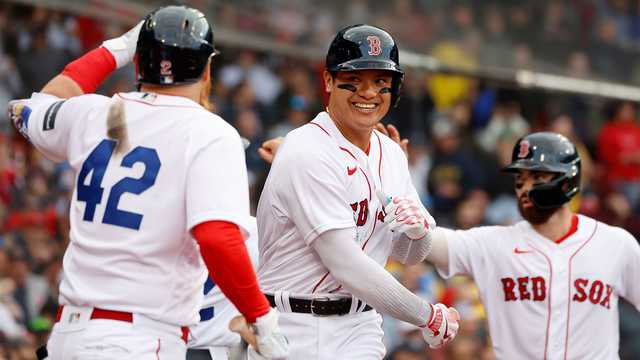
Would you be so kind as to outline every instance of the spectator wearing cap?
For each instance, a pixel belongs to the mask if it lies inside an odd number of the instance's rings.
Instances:
[[[279,77],[274,74],[271,69],[258,61],[256,53],[250,50],[243,50],[238,55],[238,60],[234,63],[223,66],[220,72],[220,79],[227,88],[233,88],[237,86],[242,82],[247,81],[258,101],[265,106],[270,105],[275,99],[279,93],[282,87],[282,83]]]
[[[528,122],[521,116],[521,106],[515,91],[509,90],[498,90],[495,106],[492,117],[486,127],[477,134],[477,143],[488,153],[494,153],[496,149],[496,145],[501,141],[511,140],[512,146],[521,137],[528,133],[530,128]]]
[[[428,185],[429,191],[432,196],[434,215],[442,225],[446,224],[452,225],[455,210],[458,204],[470,191],[480,188],[484,182],[484,173],[470,153],[462,147],[460,134],[456,126],[444,116],[435,120],[432,129],[432,134],[434,147],[433,162],[428,178]]]

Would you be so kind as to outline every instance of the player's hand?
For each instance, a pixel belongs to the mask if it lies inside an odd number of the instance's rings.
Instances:
[[[408,159],[408,146],[409,140],[405,138],[406,139],[401,139],[399,132],[395,126],[389,123],[385,128],[385,125],[380,122],[377,123],[375,129],[386,135],[399,145],[407,157]]]
[[[256,321],[252,326],[256,336],[257,350],[250,346],[248,350],[249,359],[287,359],[289,352],[289,346],[288,341],[284,334],[281,331],[278,324],[279,313],[275,308],[271,308],[271,310],[266,314],[256,319]],[[256,355],[260,355],[262,357],[251,357],[252,352]]]
[[[284,138],[282,137],[276,137],[278,138],[271,139],[264,142],[258,150],[258,152],[261,158],[268,163],[271,164],[273,161],[279,146],[283,142]]]
[[[119,68],[125,66],[131,62],[135,54],[139,33],[144,21],[141,21],[135,26],[124,34],[119,37],[104,41],[101,45],[105,48],[114,56],[116,63],[116,67]]]
[[[432,314],[430,320],[424,327],[422,331],[423,338],[430,348],[435,349],[442,347],[449,343],[456,337],[459,327],[458,321],[460,320],[459,313],[452,307],[449,308],[443,304],[439,303],[435,305],[430,305],[432,310]]]
[[[8,116],[16,130],[23,136],[28,139],[28,120],[31,113],[31,109],[26,105],[26,100],[24,99],[15,100],[9,101],[8,106]]]
[[[403,197],[391,197],[387,196],[379,190],[376,190],[376,194],[383,205],[385,214],[384,223],[388,225],[391,231],[397,231],[403,234],[412,240],[421,240],[425,238],[436,225],[434,218],[419,204],[414,199]]]

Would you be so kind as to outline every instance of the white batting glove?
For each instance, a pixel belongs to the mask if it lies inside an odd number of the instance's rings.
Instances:
[[[140,30],[145,20],[141,21],[134,27],[121,36],[119,37],[104,41],[101,45],[105,48],[114,56],[117,68],[123,67],[131,62],[135,54],[138,38]]]
[[[419,204],[414,199],[403,197],[389,197],[384,194],[380,190],[376,190],[376,194],[384,206],[384,210],[385,214],[384,223],[388,224],[391,231],[396,231],[405,234],[410,240],[422,240],[436,225],[434,218]]]
[[[270,312],[258,318],[252,326],[256,335],[258,351],[249,346],[248,353],[248,359],[287,359],[289,352],[289,345],[287,339],[280,329],[278,323],[279,314],[276,308],[271,308]]]
[[[431,318],[422,331],[423,338],[430,348],[435,349],[443,347],[450,342],[456,337],[459,327],[459,313],[452,307],[448,308],[443,304],[439,303],[435,305],[430,304],[432,311]]]

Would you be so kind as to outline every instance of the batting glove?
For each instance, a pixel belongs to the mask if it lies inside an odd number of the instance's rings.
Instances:
[[[137,25],[121,36],[116,38],[104,41],[101,45],[105,48],[114,56],[117,68],[121,68],[131,62],[135,54],[139,33],[144,21],[140,21]]]
[[[391,231],[397,231],[404,234],[411,240],[422,240],[436,225],[434,218],[419,204],[414,199],[403,197],[388,197],[378,189],[376,193],[384,207],[385,216],[384,221],[389,227]]]
[[[270,312],[258,318],[252,326],[256,335],[256,339],[258,350],[249,347],[248,352],[249,359],[287,359],[289,352],[289,347],[288,340],[279,328],[278,321],[279,314],[276,308],[271,308]]]
[[[13,100],[8,103],[8,114],[9,118],[16,129],[21,135],[27,139],[29,139],[28,134],[28,123],[29,117],[31,113],[31,109],[26,105],[27,102],[24,98],[19,100]]]
[[[449,308],[443,304],[439,303],[435,305],[430,304],[432,312],[430,320],[424,327],[422,331],[423,338],[430,348],[435,349],[441,348],[450,342],[456,337],[459,327],[459,313],[453,307]]]

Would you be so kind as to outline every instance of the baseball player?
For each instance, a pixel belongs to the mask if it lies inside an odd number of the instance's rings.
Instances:
[[[244,242],[242,231],[249,231],[249,197],[243,147],[237,132],[220,118],[203,108],[209,91],[211,60],[214,54],[213,30],[201,12],[183,5],[159,8],[124,36],[111,40],[66,66],[64,71],[28,100],[10,102],[10,113],[15,126],[34,146],[52,160],[69,161],[77,174],[70,210],[70,244],[65,252],[57,318],[47,345],[49,359],[185,359],[188,327],[197,323],[206,271],[256,330],[258,350],[267,359],[287,356],[286,340],[279,331],[277,310],[271,308],[258,286]],[[90,94],[113,70],[130,62],[135,53],[140,92],[117,93],[113,98]],[[38,354],[40,358],[46,357],[46,349]],[[225,169],[223,177],[215,169]]]
[[[575,214],[569,210],[568,201],[580,191],[580,158],[574,145],[562,135],[549,132],[539,132],[522,137],[514,146],[511,163],[503,171],[515,174],[515,190],[520,212],[524,220],[511,226],[488,226],[459,231],[438,228],[432,231],[432,250],[427,259],[435,264],[445,277],[461,274],[471,275],[477,284],[488,315],[488,321],[495,354],[498,359],[618,359],[619,332],[618,321],[618,300],[623,296],[640,310],[640,245],[626,230],[599,222],[586,216]]]
[[[229,330],[229,324],[232,318],[239,314],[237,308],[225,297],[220,288],[215,284],[211,278],[207,278],[203,288],[204,300],[200,313],[200,321],[198,325],[191,329],[188,345],[187,360],[226,360],[231,352],[240,342],[240,336]],[[257,226],[255,217],[250,217],[248,233],[245,243],[252,261],[253,266],[257,268],[258,256],[258,243]]]
[[[262,288],[271,304],[281,312],[281,328],[290,340],[290,359],[380,359],[385,355],[379,311],[421,327],[426,341],[433,347],[440,347],[453,339],[458,331],[458,313],[442,304],[431,305],[401,286],[383,267],[390,254],[403,263],[412,264],[422,261],[431,248],[431,234],[436,224],[420,202],[409,176],[407,160],[398,144],[373,129],[398,98],[404,72],[399,67],[398,49],[392,37],[382,29],[367,25],[354,25],[339,31],[328,50],[324,75],[325,90],[330,93],[327,111],[320,113],[311,122],[289,133],[278,150],[259,202],[257,214],[260,258],[258,273]],[[386,194],[381,201],[376,192]]]

